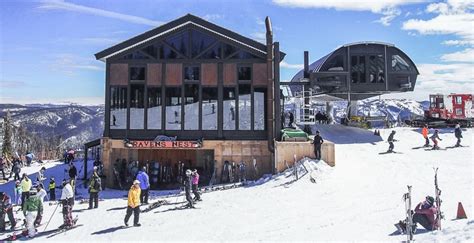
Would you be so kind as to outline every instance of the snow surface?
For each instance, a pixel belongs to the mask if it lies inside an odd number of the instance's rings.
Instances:
[[[336,167],[330,167],[321,161],[304,160],[304,164],[313,170],[312,175],[316,177],[316,183],[311,183],[307,174],[296,182],[289,171],[270,177],[262,178],[251,186],[202,194],[203,201],[197,204],[198,209],[172,210],[184,200],[184,196],[163,198],[159,195],[176,192],[152,192],[151,202],[164,198],[175,205],[162,206],[150,212],[140,214],[141,228],[122,228],[126,204],[125,191],[106,190],[99,196],[107,200],[99,202],[99,209],[87,210],[88,205],[76,203],[73,214],[79,216],[78,224],[82,226],[51,238],[39,237],[35,240],[60,241],[128,241],[133,242],[149,240],[160,241],[357,241],[406,241],[406,235],[396,235],[393,224],[404,217],[404,203],[401,196],[406,192],[406,185],[412,185],[413,207],[427,195],[434,195],[434,167],[439,167],[438,178],[443,200],[442,209],[446,218],[442,222],[443,230],[428,232],[421,230],[414,235],[415,240],[422,242],[463,242],[472,241],[474,229],[473,190],[473,129],[464,130],[462,144],[471,146],[438,151],[411,148],[423,145],[424,141],[418,129],[406,128],[397,128],[395,150],[403,153],[378,155],[388,149],[386,138],[392,129],[381,130],[382,139],[371,140],[367,131],[336,127],[346,137],[336,144]],[[446,129],[440,134],[442,147],[452,146],[456,142],[452,130]],[[456,216],[458,201],[462,203],[469,219],[453,220]],[[47,229],[58,227],[63,221],[58,209]],[[56,207],[45,204],[43,222],[47,221]],[[338,138],[338,133],[328,134],[329,128],[320,127],[323,136]],[[46,173],[62,173],[62,167],[58,165]],[[13,185],[9,183],[0,187],[4,190]],[[86,189],[79,189],[80,194],[85,197]],[[81,163],[77,161],[78,171]],[[38,231],[43,231],[44,225]]]

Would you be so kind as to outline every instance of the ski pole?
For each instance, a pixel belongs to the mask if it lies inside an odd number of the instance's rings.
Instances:
[[[58,203],[50,218],[47,223],[43,231],[43,232],[46,231],[47,228],[52,218],[56,211],[59,206],[60,203]]]

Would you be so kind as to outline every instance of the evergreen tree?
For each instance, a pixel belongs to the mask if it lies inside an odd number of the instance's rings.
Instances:
[[[2,155],[3,157],[8,159],[12,158],[12,140],[11,121],[11,116],[9,110],[7,110],[7,112],[4,118],[4,133],[2,151]]]

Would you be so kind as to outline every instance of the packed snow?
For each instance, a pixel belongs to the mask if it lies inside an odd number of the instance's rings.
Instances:
[[[162,192],[152,191],[150,203],[163,198],[171,203],[140,215],[141,227],[122,228],[125,214],[127,192],[107,189],[99,195],[105,201],[99,201],[99,209],[87,210],[88,204],[76,203],[72,216],[78,215],[81,226],[50,238],[43,234],[34,240],[62,241],[128,241],[133,242],[149,240],[160,241],[351,241],[405,241],[407,236],[397,234],[393,224],[405,217],[402,196],[407,190],[407,185],[412,185],[413,207],[427,195],[434,195],[434,167],[439,167],[438,177],[445,218],[442,222],[442,230],[427,233],[419,227],[414,239],[421,242],[463,242],[472,240],[474,229],[473,212],[473,168],[472,129],[463,130],[463,147],[436,151],[427,151],[423,148],[411,149],[425,144],[420,131],[412,128],[396,128],[395,148],[400,154],[378,154],[387,150],[388,146],[386,139],[392,129],[381,130],[382,138],[378,138],[366,130],[337,127],[338,132],[329,133],[329,127],[319,127],[323,137],[332,139],[336,144],[336,167],[330,167],[323,162],[305,159],[301,162],[311,171],[295,182],[291,170],[272,176],[268,176],[246,186],[228,190],[208,192],[202,195],[203,201],[196,204],[197,209],[172,210],[184,203],[183,195],[166,197],[161,195],[177,193],[173,191]],[[455,145],[455,139],[451,129],[441,131],[440,146],[444,148]],[[63,222],[59,208],[52,217],[48,230],[57,227]],[[458,202],[462,203],[469,219],[455,220]],[[50,218],[56,206],[45,203],[44,223]],[[47,163],[53,167],[46,173],[58,173],[59,178],[63,173],[63,165]],[[12,191],[12,182],[0,186],[3,191]],[[77,198],[88,196],[82,187]],[[310,182],[310,175],[316,179],[316,183]],[[44,225],[38,228],[40,234],[44,229]],[[82,162],[76,162],[79,171]]]

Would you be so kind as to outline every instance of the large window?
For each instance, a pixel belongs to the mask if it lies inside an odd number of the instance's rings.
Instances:
[[[149,87],[148,90],[148,105],[147,110],[148,114],[147,121],[147,128],[150,129],[161,129],[162,116],[161,113],[162,109],[161,98],[161,88],[153,88]]]
[[[130,103],[130,129],[144,129],[144,85],[142,84],[132,84],[131,86]]]
[[[351,82],[354,83],[364,83],[366,82],[365,75],[366,77],[365,66],[365,56],[361,55],[362,56],[351,56]]]
[[[251,128],[251,85],[249,84],[239,84],[239,130],[250,130]]]
[[[238,79],[241,80],[250,80],[252,79],[251,75],[252,71],[251,67],[239,67],[238,70]]]
[[[369,75],[369,82],[374,83],[384,83],[385,81],[385,71],[384,73],[385,67],[385,60],[383,55],[381,54],[377,54],[379,55],[370,55],[368,58],[369,61],[367,66]]]
[[[198,66],[188,66],[184,68],[184,79],[187,81],[195,81],[200,80],[200,67]]]
[[[217,130],[217,125],[218,103],[218,89],[216,88],[203,87],[202,90],[202,129],[205,130]]]
[[[181,102],[182,104],[181,97],[181,88],[177,87],[168,87],[170,88],[166,88],[166,129],[171,130],[181,130]]]
[[[391,66],[393,71],[410,71],[410,66],[406,60],[399,55],[392,55]]]
[[[224,88],[223,101],[223,129],[226,130],[234,130],[236,129],[235,108],[236,110],[235,104],[236,106],[235,88]]]
[[[344,59],[343,55],[336,55],[332,57],[327,61],[325,62],[321,69],[321,71],[343,71],[344,69]]]
[[[126,129],[127,127],[127,87],[111,87],[110,100],[110,129]]]
[[[266,114],[265,110],[266,106],[265,107],[266,93],[266,89],[264,88],[254,88],[254,130],[265,130],[265,114]]]
[[[197,84],[185,84],[185,91],[184,89],[185,97],[185,105],[184,110],[185,114],[184,121],[184,129],[187,130],[198,130],[199,128],[199,85]]]
[[[455,96],[455,103],[458,104],[462,104],[462,96]]]
[[[130,80],[145,80],[145,67],[131,67],[130,70]]]

